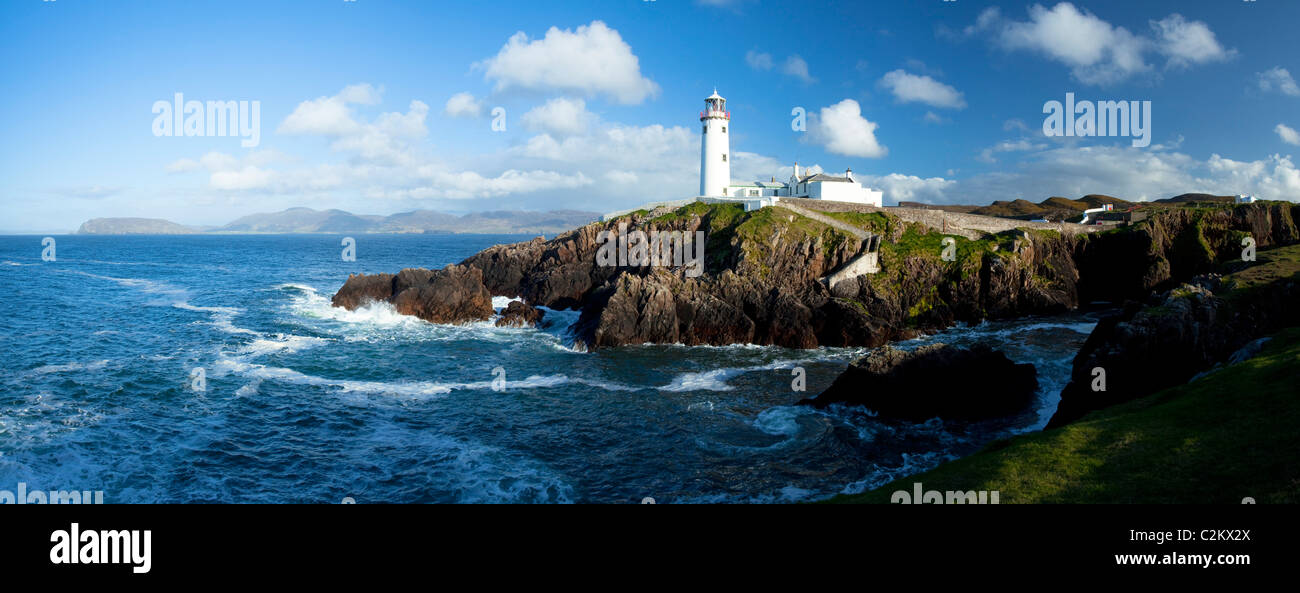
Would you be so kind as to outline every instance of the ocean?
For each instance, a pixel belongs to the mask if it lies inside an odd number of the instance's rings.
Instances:
[[[1042,427],[1053,412],[1073,356],[1096,321],[1080,314],[963,326],[896,345],[904,349],[932,342],[986,343],[1038,368],[1041,389],[1037,406],[1016,417],[970,424],[937,418],[919,423],[884,420],[861,408],[813,409],[792,405],[827,388],[850,360],[868,351],[857,347],[804,350],[743,345],[721,347],[637,346],[586,352],[573,349],[569,331],[578,311],[547,311],[543,328],[496,328],[490,321],[460,326],[430,324],[381,304],[351,312],[330,307],[329,299],[350,273],[395,272],[404,267],[442,267],[492,245],[530,239],[515,235],[356,235],[356,261],[342,261],[342,235],[73,236],[56,236],[55,261],[43,261],[41,236],[0,236],[0,280],[5,288],[0,334],[7,364],[0,368],[0,489],[103,491],[105,503],[341,503],[442,503],[459,502],[586,503],[796,502],[862,491],[977,450],[992,439]],[[796,367],[806,374],[806,391],[795,391]]]

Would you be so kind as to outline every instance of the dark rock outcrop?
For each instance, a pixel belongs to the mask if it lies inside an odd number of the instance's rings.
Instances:
[[[353,310],[370,302],[383,301],[389,301],[393,295],[393,274],[350,274],[344,285],[336,292],[331,301],[332,306]]]
[[[1282,327],[1300,325],[1300,280],[1291,275],[1296,265],[1282,257],[1279,261],[1263,263],[1260,269],[1242,271],[1241,279],[1266,279],[1248,287],[1237,287],[1237,274],[1224,278],[1204,277],[1165,292],[1145,304],[1130,300],[1119,314],[1100,321],[1073,361],[1071,380],[1062,393],[1058,409],[1048,424],[1048,429],[1073,422],[1093,410],[1136,399],[1182,383],[1226,360],[1247,344]],[[1272,278],[1260,271],[1272,269],[1278,277]],[[1105,388],[1098,380],[1103,375]]]
[[[503,310],[495,324],[498,327],[536,327],[544,315],[544,311],[526,304],[520,301],[511,301]]]
[[[1007,416],[1027,409],[1033,403],[1037,389],[1036,369],[1030,364],[1016,364],[1001,352],[982,345],[964,348],[943,344],[932,344],[909,352],[885,346],[854,362],[822,394],[798,403],[821,408],[836,403],[864,406],[887,417],[921,421],[934,417],[974,420]]]
[[[348,280],[333,297],[331,304],[351,310],[372,301],[386,301],[392,303],[397,312],[418,317],[434,323],[461,323],[486,320],[494,314],[490,294],[483,284],[483,274],[478,268],[450,265],[438,270],[406,268],[396,275],[385,274],[369,275],[350,275]]]

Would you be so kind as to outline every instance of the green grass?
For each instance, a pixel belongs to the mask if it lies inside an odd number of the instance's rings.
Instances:
[[[962,263],[974,258],[982,258],[985,253],[996,253],[992,246],[1010,247],[1010,241],[1003,244],[1004,238],[996,236],[977,240],[971,240],[958,235],[947,235],[931,230],[918,223],[906,223],[897,242],[881,241],[881,256],[882,266],[896,269],[906,258],[917,257],[939,261],[945,248],[944,239],[950,236],[955,242],[955,251],[954,268],[960,268]]]
[[[879,235],[889,236],[892,229],[902,222],[898,219],[883,212],[838,212],[824,211],[820,213]]]
[[[740,204],[712,204],[694,202],[649,220],[648,226],[668,226],[698,217],[702,219],[707,230],[706,270],[717,271],[728,267],[733,263],[732,256],[737,255],[752,263],[762,276],[767,276],[771,271],[766,262],[770,255],[772,242],[779,236],[782,242],[796,242],[811,239],[820,241],[824,253],[832,253],[848,242],[857,238],[823,223],[786,210],[765,208],[746,213]],[[738,246],[742,253],[732,254]]]
[[[1291,328],[1274,335],[1260,355],[1192,382],[1144,398],[1091,413],[1079,421],[1063,427],[995,442],[980,452],[863,494],[833,498],[834,503],[888,503],[890,494],[920,481],[926,490],[999,490],[1001,503],[1238,503],[1248,495],[1261,503],[1300,503],[1300,392],[1295,381],[1300,375],[1300,328]]]
[[[1252,289],[1283,279],[1300,280],[1300,244],[1266,250],[1259,250],[1256,255],[1256,264],[1224,277],[1225,283],[1229,283],[1235,290],[1227,297],[1231,299],[1243,294]]]

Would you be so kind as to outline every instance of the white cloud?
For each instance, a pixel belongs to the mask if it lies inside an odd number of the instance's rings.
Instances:
[[[182,158],[166,166],[167,172],[182,173],[196,170],[201,167],[198,162],[192,159],[188,159]]]
[[[927,111],[923,117],[924,121],[928,123],[939,124],[946,123],[948,120],[931,111]]]
[[[1020,152],[1036,150],[1040,150],[1047,147],[1045,144],[1035,144],[1024,138],[1015,141],[1009,140],[1000,142],[981,151],[980,155],[976,157],[977,160],[988,163],[998,162],[995,156],[997,153],[1010,152]]]
[[[605,173],[605,177],[608,182],[616,185],[629,186],[638,183],[639,177],[635,172],[618,170],[612,170]]]
[[[417,175],[427,183],[410,189],[393,193],[390,197],[427,199],[432,198],[455,199],[468,199],[561,189],[573,189],[589,185],[593,182],[581,173],[569,175],[551,171],[537,170],[525,171],[510,169],[494,177],[488,177],[472,171],[446,171],[423,167]]]
[[[755,50],[751,50],[746,53],[745,59],[747,63],[752,69],[762,71],[772,70],[774,64],[773,59],[770,53],[759,52]]]
[[[1280,123],[1276,126],[1275,131],[1284,142],[1294,145],[1300,145],[1300,134],[1295,129]]]
[[[623,104],[637,104],[658,94],[659,86],[641,74],[638,58],[616,30],[598,20],[572,31],[551,27],[542,39],[529,40],[527,34],[521,31],[512,36],[496,55],[475,65],[484,69],[486,79],[496,81],[496,90],[503,90],[515,87],[536,90],[553,90],[584,93],[590,95],[605,94]]]
[[[362,104],[369,105],[378,103],[381,91],[368,84],[359,84],[346,87],[336,95],[303,102],[282,122],[277,131],[281,133],[296,134],[340,135],[356,132],[357,125],[352,116],[351,104]]]
[[[1076,197],[1088,194],[1105,194],[1136,201],[1159,199],[1190,192],[1230,195],[1245,193],[1269,199],[1300,201],[1300,172],[1289,156],[1274,155],[1259,161],[1235,161],[1216,154],[1203,161],[1178,152],[1139,149],[1121,144],[1114,146],[1058,147],[1026,154],[1016,166],[963,179],[923,178],[900,174],[866,178],[863,182],[884,188],[887,200],[914,200],[938,203],[988,204],[993,200],[1021,198],[1038,201],[1050,196]]]
[[[1213,174],[1213,182],[1218,184],[1223,194],[1245,193],[1266,199],[1287,200],[1295,202],[1300,201],[1300,169],[1296,168],[1290,157],[1275,154],[1262,161],[1234,161],[1214,154],[1206,165]]]
[[[822,109],[817,117],[810,117],[808,137],[811,141],[822,145],[830,152],[843,155],[876,158],[885,156],[888,152],[887,148],[880,144],[875,136],[875,130],[879,125],[862,117],[860,106],[856,100],[846,99],[836,104]]]
[[[483,108],[483,103],[468,92],[462,92],[456,94],[449,98],[444,107],[444,114],[450,117],[473,118],[477,118],[482,114]]]
[[[1237,54],[1236,50],[1224,48],[1208,25],[1200,21],[1190,21],[1175,12],[1160,20],[1149,20],[1150,36],[1144,36],[1112,24],[1068,2],[1061,2],[1050,8],[1036,4],[1029,7],[1027,21],[1007,20],[996,7],[983,10],[974,24],[963,29],[966,37],[987,34],[991,42],[1007,51],[1022,50],[1037,52],[1068,66],[1073,77],[1084,84],[1099,85],[1113,84],[1152,69],[1146,58],[1147,53],[1153,51],[1166,57],[1166,68],[1181,68],[1230,59]],[[962,37],[944,29],[949,37]]]
[[[114,197],[128,188],[120,186],[110,186],[92,185],[90,186],[77,186],[56,188],[47,191],[46,193],[64,198],[72,199],[91,200],[100,200]]]
[[[1191,65],[1225,60],[1235,56],[1237,50],[1227,50],[1218,41],[1215,35],[1205,23],[1198,21],[1188,21],[1179,14],[1175,13],[1159,21],[1152,21],[1151,25],[1155,33],[1158,50],[1168,58],[1170,67],[1187,67]]]
[[[589,199],[589,207],[606,210],[662,199],[674,199],[697,194],[699,180],[699,132],[693,127],[652,125],[634,126],[606,122],[589,128],[585,134],[559,138],[547,133],[539,134],[507,150],[502,158],[517,167],[534,167],[567,172],[582,172],[593,180],[582,199]],[[775,176],[781,179],[782,164],[773,158],[741,150],[732,147],[731,168],[733,180],[765,180]],[[631,183],[636,185],[635,191],[629,191]],[[790,173],[787,165],[785,175]]]
[[[977,17],[976,22],[964,29],[963,34],[967,36],[971,36],[992,30],[998,26],[1003,20],[999,7],[994,6],[984,9]],[[941,31],[946,31],[951,37],[951,31],[946,29],[941,29]]]
[[[190,172],[202,169],[208,171],[210,187],[220,190],[242,190],[265,189],[270,187],[277,181],[277,173],[265,166],[283,158],[281,154],[271,151],[258,151],[245,153],[240,157],[213,151],[205,154],[198,159],[181,159],[166,166],[169,172]]]
[[[198,159],[181,159],[167,166],[169,171],[182,172],[204,169],[209,173],[208,188],[227,195],[290,196],[299,201],[305,196],[319,196],[323,192],[348,193],[378,200],[443,199],[478,199],[535,192],[581,188],[593,183],[582,171],[563,172],[534,168],[500,166],[495,174],[458,168],[425,157],[418,142],[427,136],[426,119],[430,108],[421,101],[411,100],[407,112],[384,112],[367,121],[353,112],[353,105],[372,104],[380,94],[368,85],[351,85],[336,95],[303,102],[280,125],[281,132],[328,138],[331,148],[350,157],[346,162],[287,168],[273,167],[277,162],[291,160],[270,150],[249,152],[239,156],[211,151]],[[453,104],[451,112],[464,112]],[[575,104],[582,111],[582,101]],[[556,124],[554,117],[546,122]]]
[[[391,112],[381,114],[369,123],[358,119],[352,109],[352,104],[371,104],[379,99],[379,93],[370,84],[346,86],[338,95],[301,102],[277,129],[278,133],[325,136],[333,139],[331,146],[334,150],[352,153],[362,160],[408,165],[413,163],[412,143],[428,135],[425,122],[430,107],[415,99],[410,102],[407,113]]]
[[[535,168],[582,174],[593,179],[584,196],[567,195],[569,205],[585,198],[589,207],[606,210],[661,199],[674,199],[698,193],[699,155],[699,135],[693,127],[652,125],[634,126],[606,122],[599,126],[589,126],[584,134],[558,137],[548,133],[537,134],[522,144],[510,147],[500,158],[518,168]],[[732,157],[733,178],[743,178],[746,159],[733,150]],[[629,183],[637,184],[636,191],[629,191]]]
[[[798,79],[807,84],[815,82],[815,78],[810,75],[808,65],[804,59],[797,55],[792,55],[786,59],[782,66],[782,73]]]
[[[1300,96],[1300,88],[1287,69],[1279,67],[1275,67],[1267,71],[1257,74],[1259,87],[1262,91],[1271,91],[1275,89],[1279,92],[1289,96]]]
[[[593,119],[593,115],[586,111],[584,101],[580,99],[555,98],[540,106],[534,108],[523,115],[521,119],[526,128],[533,130],[545,132],[560,136],[576,135],[584,133]]]
[[[1133,34],[1123,27],[1116,27],[1085,10],[1081,11],[1069,3],[1063,2],[1050,9],[1037,4],[1029,7],[1029,21],[1010,21],[1002,24],[996,41],[1009,50],[1023,49],[1039,52],[1070,67],[1073,76],[1082,83],[1101,85],[1113,83],[1150,68],[1143,58],[1143,53],[1149,42]],[[983,14],[978,22],[984,22],[984,27],[997,27],[995,13],[987,17]]]
[[[246,190],[267,188],[275,179],[275,172],[249,165],[237,170],[218,171],[211,174],[210,183],[213,188],[220,190]]]
[[[425,137],[427,133],[425,122],[429,109],[427,105],[417,100],[411,100],[406,114],[394,112],[381,114],[373,122],[360,124],[354,132],[337,137],[331,146],[335,150],[353,153],[360,159],[397,165],[409,165],[415,161],[412,146],[413,142]]]
[[[338,99],[346,103],[350,103],[366,105],[375,105],[381,102],[382,98],[383,88],[381,87],[377,88],[367,83],[348,85],[337,95]]]
[[[801,56],[793,54],[780,63],[780,73],[795,78],[806,84],[816,82],[816,78],[811,76],[807,62]],[[777,66],[772,54],[755,50],[749,50],[745,56],[745,60],[749,67],[756,71],[768,71]]]
[[[1017,118],[1005,120],[1003,126],[1003,131],[1015,131],[1028,132],[1029,128],[1024,121]]]
[[[885,199],[894,204],[901,201],[919,201],[933,203],[942,203],[949,202],[950,198],[946,192],[955,185],[956,181],[940,177],[922,178],[917,176],[892,173],[884,176],[856,175],[859,181],[865,186],[883,190]]]
[[[911,74],[901,69],[897,69],[886,74],[880,81],[881,85],[890,90],[899,103],[918,102],[941,108],[962,109],[966,104],[961,93],[951,86],[939,82],[928,76]]]

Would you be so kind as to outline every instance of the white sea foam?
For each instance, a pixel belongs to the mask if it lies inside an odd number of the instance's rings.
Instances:
[[[518,301],[522,302],[522,299],[518,297],[493,296],[492,299],[492,307],[498,311],[507,307],[510,302]]]
[[[211,315],[211,325],[226,333],[232,334],[255,335],[261,335],[260,332],[235,326],[233,320],[234,316],[244,313],[242,309],[231,307],[209,306],[194,306],[187,301],[172,303],[172,306],[178,309],[196,312],[207,313]]]
[[[211,373],[213,377],[233,374],[254,379],[258,381],[270,380],[294,384],[333,387],[345,392],[413,396],[444,395],[453,391],[512,390],[522,390],[559,387],[568,384],[583,384],[611,391],[637,391],[645,388],[582,378],[572,378],[562,374],[550,375],[532,375],[521,379],[505,380],[498,383],[491,379],[481,381],[457,382],[339,380],[305,374],[289,368],[272,366],[252,362],[248,359],[261,354],[279,351],[274,349],[256,348],[242,350],[235,356],[225,356],[218,358]],[[283,345],[289,342],[276,342]]]
[[[702,390],[719,391],[730,391],[735,388],[726,382],[731,379],[750,372],[786,370],[806,364],[839,360],[852,357],[859,349],[816,349],[806,351],[805,355],[778,359],[768,363],[739,367],[726,367],[703,372],[688,372],[680,374],[673,378],[669,384],[658,388],[660,391],[683,392]]]
[[[416,396],[445,394],[452,390],[447,386],[429,382],[385,382],[338,380],[305,374],[292,369],[259,364],[228,358],[216,360],[212,375],[218,377],[231,373],[263,381],[268,380],[304,385],[336,387],[345,392],[380,393]]]
[[[74,362],[65,364],[47,365],[33,369],[32,372],[36,374],[42,374],[100,370],[106,367],[111,361],[108,359],[94,361],[83,363]]]
[[[333,306],[329,299],[319,294],[313,287],[295,284],[286,284],[279,287],[293,290],[297,293],[291,298],[290,309],[294,315],[307,318],[328,320],[360,325],[385,328],[406,327],[417,328],[426,323],[418,318],[398,313],[389,302],[372,302],[352,310]]]
[[[294,353],[327,343],[331,340],[316,337],[281,334],[276,334],[273,336],[256,339],[240,348],[237,354],[245,356],[260,356],[278,353]]]
[[[187,301],[189,297],[189,291],[184,288],[175,286],[162,281],[134,278],[126,278],[107,276],[72,269],[56,268],[57,271],[76,274],[91,278],[113,282],[121,286],[136,289],[144,293],[156,295],[162,298],[147,303],[151,305],[170,305]]]
[[[754,420],[753,425],[761,431],[769,435],[791,437],[796,436],[800,429],[798,421],[798,417],[815,412],[806,407],[798,406],[777,406],[761,411]]]
[[[690,372],[678,375],[667,385],[660,387],[660,391],[683,392],[700,390],[721,391],[729,391],[735,388],[726,383],[727,379],[743,373],[745,369],[722,368],[700,373]]]
[[[847,484],[840,492],[844,494],[858,494],[886,484],[902,477],[916,474],[934,468],[944,461],[954,459],[954,456],[938,451],[914,453],[903,453],[900,457],[901,464],[897,466],[884,466],[877,464],[873,464],[873,470],[863,479]]]
[[[261,335],[255,331],[235,326],[233,320],[234,316],[244,313],[242,309],[231,307],[194,305],[189,302],[191,297],[189,290],[169,284],[165,282],[134,278],[123,278],[100,275],[77,270],[68,270],[68,272],[92,278],[114,282],[122,286],[136,289],[147,294],[156,295],[160,297],[146,304],[158,306],[169,306],[182,310],[210,314],[211,324],[225,333],[251,335]]]

